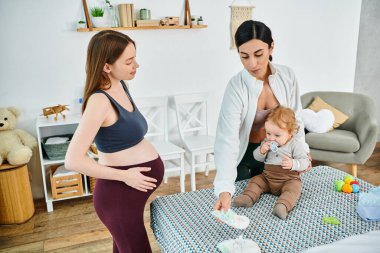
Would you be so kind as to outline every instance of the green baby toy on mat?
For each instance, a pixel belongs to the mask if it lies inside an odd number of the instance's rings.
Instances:
[[[349,193],[358,193],[360,190],[360,186],[358,182],[359,181],[354,180],[354,177],[350,175],[346,175],[343,180],[335,180],[335,183],[334,181],[336,191],[340,192]]]
[[[336,219],[338,218],[332,216],[330,217],[326,217],[328,216],[324,217],[323,217],[322,221],[327,224],[339,225],[341,224],[339,219]]]

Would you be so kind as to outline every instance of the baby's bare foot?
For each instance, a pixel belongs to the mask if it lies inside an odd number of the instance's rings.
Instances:
[[[232,205],[236,207],[252,207],[254,203],[253,202],[251,198],[247,195],[239,195],[239,196],[233,199]]]
[[[276,204],[273,210],[273,214],[280,218],[280,219],[285,220],[287,218],[288,212],[286,206],[283,204]]]

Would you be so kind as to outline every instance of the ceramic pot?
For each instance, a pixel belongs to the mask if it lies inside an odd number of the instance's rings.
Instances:
[[[103,17],[92,17],[93,26],[97,28],[108,27],[110,27],[109,20],[107,18]]]

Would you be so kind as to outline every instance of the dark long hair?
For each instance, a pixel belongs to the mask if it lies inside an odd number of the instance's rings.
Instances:
[[[87,51],[86,72],[86,81],[84,91],[83,99],[82,112],[84,112],[89,98],[93,93],[95,91],[99,89],[109,89],[111,84],[110,80],[106,73],[103,72],[103,68],[106,63],[112,64],[118,59],[125,49],[128,44],[131,43],[135,46],[135,42],[128,36],[122,33],[116,31],[110,30],[105,30],[98,33],[92,37],[89,43]]]
[[[267,44],[269,48],[272,46],[273,40],[271,31],[269,27],[268,27],[263,23],[258,21],[248,20],[242,23],[238,28],[235,34],[235,43],[238,51],[239,51],[239,47],[243,44],[253,39],[257,39],[262,41]],[[270,56],[269,58],[270,62],[272,60],[272,56]]]

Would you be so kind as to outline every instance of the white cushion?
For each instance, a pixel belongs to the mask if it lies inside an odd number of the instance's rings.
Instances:
[[[331,130],[332,130],[333,125],[335,120],[333,112],[327,109],[323,109],[317,112],[312,111],[314,110],[308,109],[303,109],[300,113],[300,117],[304,124],[306,129],[310,132],[317,133],[325,133]]]

